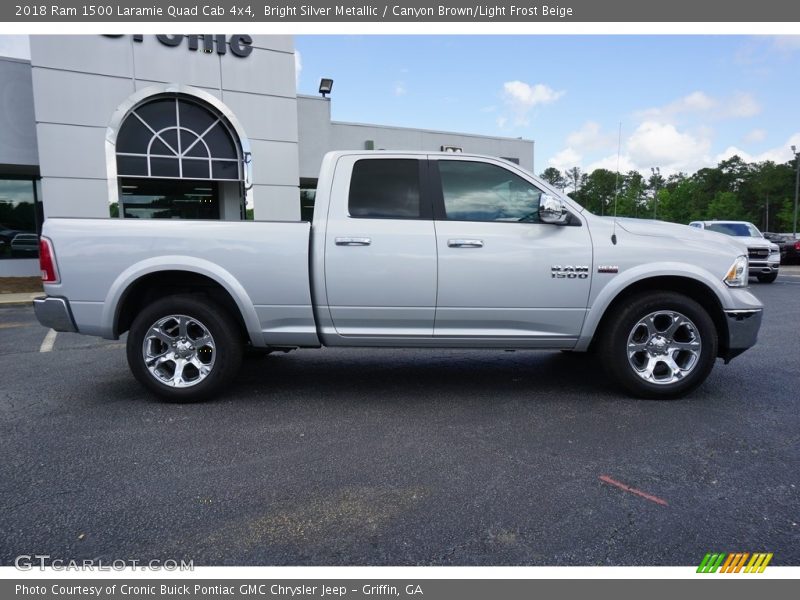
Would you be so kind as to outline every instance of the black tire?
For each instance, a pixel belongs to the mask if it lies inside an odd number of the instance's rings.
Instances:
[[[773,283],[777,279],[778,273],[772,273],[768,274],[761,274],[757,275],[757,278],[760,283]]]
[[[242,362],[244,344],[239,325],[225,309],[203,295],[176,295],[161,299],[148,306],[138,314],[131,325],[127,340],[127,359],[132,373],[141,384],[164,401],[176,403],[198,402],[215,397],[236,377]],[[188,385],[182,388],[167,384],[149,369],[145,361],[145,339],[153,326],[172,315],[188,317],[189,328],[198,332],[205,330],[203,334],[196,334],[197,339],[205,339],[205,333],[209,334],[213,343],[191,354],[192,350],[187,348],[188,357],[199,356],[201,352],[211,353],[213,360],[207,374],[201,376],[200,370],[187,363],[186,368],[196,373],[195,382],[184,383],[181,379],[177,385]],[[166,360],[163,368],[168,377],[170,360]],[[160,341],[150,336],[149,345]],[[159,342],[170,351],[169,343]],[[172,360],[173,372],[178,363]],[[187,339],[193,335],[190,329]],[[167,327],[173,322],[167,321]]]
[[[629,298],[616,308],[600,334],[598,349],[604,368],[618,384],[635,397],[653,399],[672,399],[686,395],[704,382],[714,365],[718,348],[718,336],[714,323],[707,311],[697,302],[682,294],[665,291],[651,291]],[[662,355],[676,358],[675,365],[684,362],[688,371],[675,381],[670,381],[671,375],[665,375],[662,382],[647,381],[632,364],[650,356],[645,349],[629,360],[628,351],[629,337],[636,341],[634,330],[645,318],[660,311],[678,313],[691,321],[672,336],[677,341],[692,341],[699,337],[700,346],[699,351]],[[670,371],[665,362],[658,362],[653,372],[657,374],[658,369]],[[658,351],[662,340],[653,340],[653,346],[641,345]],[[659,360],[661,355],[656,354],[653,360]]]

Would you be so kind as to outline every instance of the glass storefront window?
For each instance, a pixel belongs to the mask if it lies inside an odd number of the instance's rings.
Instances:
[[[38,237],[36,231],[36,199],[34,187],[35,183],[32,179],[6,179],[0,178],[0,259],[15,258],[38,258]]]
[[[121,199],[125,218],[204,219],[220,219],[218,185],[216,181],[200,180],[162,180],[126,178],[120,179]],[[118,216],[119,207],[111,204],[111,217]]]
[[[154,96],[131,110],[120,126],[116,140],[116,162],[119,191],[118,201],[109,205],[110,217],[192,219],[247,218],[244,162],[240,143],[232,127],[223,114],[198,99],[180,95]],[[238,202],[240,214],[234,215],[234,202]]]
[[[301,184],[300,190],[301,208],[301,221],[313,221],[313,216],[315,203],[316,189],[316,183],[313,188],[306,184],[305,186]]]

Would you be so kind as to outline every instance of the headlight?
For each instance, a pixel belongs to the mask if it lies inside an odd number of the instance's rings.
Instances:
[[[770,254],[778,254],[780,253],[780,249],[779,246],[772,244],[774,245],[771,245],[769,250],[770,252]]]
[[[748,279],[748,261],[746,256],[742,255],[743,256],[738,256],[728,271],[723,280],[729,287],[743,287],[747,285]]]

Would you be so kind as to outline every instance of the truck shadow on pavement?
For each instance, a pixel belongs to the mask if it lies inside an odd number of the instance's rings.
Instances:
[[[330,399],[420,398],[428,402],[431,398],[460,399],[528,395],[543,399],[574,395],[584,397],[619,397],[618,391],[604,374],[595,357],[590,355],[555,352],[518,351],[514,352],[494,351],[389,350],[336,349],[329,350],[297,352],[249,358],[244,362],[238,383],[226,394],[226,398],[262,401],[323,396]]]

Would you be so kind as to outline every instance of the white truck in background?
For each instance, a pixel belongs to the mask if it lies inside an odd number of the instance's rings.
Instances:
[[[728,235],[741,246],[743,252],[747,252],[748,260],[748,271],[750,276],[755,277],[762,283],[773,283],[778,277],[781,259],[779,246],[767,239],[754,224],[744,221],[711,220],[713,221],[693,221],[689,225],[696,228]]]
[[[748,289],[747,256],[726,236],[681,225],[595,216],[551,186],[509,162],[485,156],[402,152],[331,152],[324,157],[319,178],[313,222],[245,222],[51,218],[44,223],[40,253],[46,296],[34,300],[37,317],[48,328],[116,339],[127,331],[127,358],[133,374],[145,387],[168,401],[194,401],[218,395],[235,379],[245,348],[379,347],[594,350],[610,375],[633,396],[670,399],[689,393],[705,380],[718,357],[727,362],[756,343],[763,307]]]

